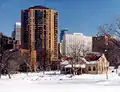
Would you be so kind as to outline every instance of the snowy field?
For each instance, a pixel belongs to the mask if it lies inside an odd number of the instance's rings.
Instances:
[[[95,75],[85,74],[77,76],[72,77],[69,75],[62,75],[58,73],[60,72],[45,72],[45,74],[44,75],[41,71],[40,73],[28,73],[28,75],[23,73],[21,74],[17,74],[11,75],[12,79],[9,79],[8,76],[2,76],[2,78],[0,80],[0,92],[120,92],[120,76],[118,76],[118,74],[113,73],[109,73],[108,81],[106,78],[106,76],[105,74],[99,75]]]

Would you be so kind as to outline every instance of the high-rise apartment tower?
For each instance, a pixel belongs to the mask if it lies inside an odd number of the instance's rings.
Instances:
[[[58,59],[58,12],[49,8],[42,6],[35,6],[33,7],[28,8],[30,9],[22,10],[21,15],[21,22],[22,42],[22,48],[25,49],[29,49],[31,53],[31,59],[33,55],[34,56],[32,52],[36,51],[36,54],[32,61],[30,62],[36,61],[38,67],[42,67],[40,66],[47,63],[44,61],[48,61],[48,58],[51,61],[54,61]],[[43,58],[45,54],[46,56],[47,57]],[[48,62],[50,63],[52,62]]]

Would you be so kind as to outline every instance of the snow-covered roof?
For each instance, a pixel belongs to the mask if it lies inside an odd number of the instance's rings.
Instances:
[[[87,66],[84,64],[77,64],[75,65],[74,63],[73,67],[80,68],[85,68]],[[72,66],[73,65],[69,64],[64,67],[66,68],[71,68]]]
[[[98,63],[96,59],[96,61],[88,61],[84,58],[81,59],[87,64],[97,64]]]
[[[81,58],[81,60],[84,60],[82,61],[87,62],[85,58]]]
[[[66,60],[64,61],[63,62],[62,60],[61,65],[68,65],[70,62]]]
[[[92,61],[88,62],[87,60],[86,64],[97,64],[99,62],[95,61]]]
[[[72,66],[73,65],[69,64],[64,67],[66,68],[71,68]]]
[[[75,67],[81,67],[81,65],[85,64],[83,65],[90,64],[97,64],[101,59],[102,57],[103,59],[104,54],[101,54],[102,56],[97,57],[97,60],[96,58],[92,60],[88,60],[85,58],[80,58],[81,61],[76,64],[75,63]],[[71,67],[70,62],[72,61],[67,60],[63,60],[61,63],[61,65],[65,65],[65,67]],[[99,53],[98,52],[98,54],[99,54]],[[91,57],[92,57],[92,56],[91,55]]]
[[[100,57],[98,56],[102,56],[102,53],[96,52],[88,52],[87,55],[94,55]]]

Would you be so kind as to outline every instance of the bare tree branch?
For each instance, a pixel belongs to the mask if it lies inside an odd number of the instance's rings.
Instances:
[[[69,49],[69,53],[67,53],[69,57],[73,58],[72,59],[70,63],[71,63],[72,67],[72,71],[73,75],[75,75],[77,70],[77,67],[76,69],[74,65],[77,64],[82,64],[83,63],[81,58],[85,57],[85,56],[90,50],[90,48],[86,46],[85,45],[84,43],[86,42],[81,43],[79,42],[75,44],[69,44],[68,47]]]
[[[106,24],[102,26],[99,27],[99,31],[97,35],[98,36],[107,36],[108,38],[108,45],[106,45],[106,47],[101,48],[104,49],[103,51],[106,49],[108,51],[106,52],[102,52],[105,53],[108,60],[109,62],[110,60],[110,64],[116,66],[120,65],[120,60],[119,62],[120,55],[119,51],[120,53],[120,41],[118,40],[120,37],[120,19],[119,19],[117,20],[115,25],[111,24]],[[100,47],[99,49],[101,49]],[[115,37],[117,38],[114,38]]]

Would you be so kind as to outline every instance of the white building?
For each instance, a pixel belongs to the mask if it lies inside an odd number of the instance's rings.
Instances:
[[[21,23],[20,22],[16,22],[14,27],[15,35],[15,39],[20,46],[21,44]]]
[[[72,50],[72,48],[78,48],[76,50],[80,48],[89,49],[89,51],[92,51],[92,37],[86,36],[85,36],[81,33],[75,33],[71,34],[66,34],[63,36],[62,47],[62,54],[66,56],[70,56],[69,55]]]

